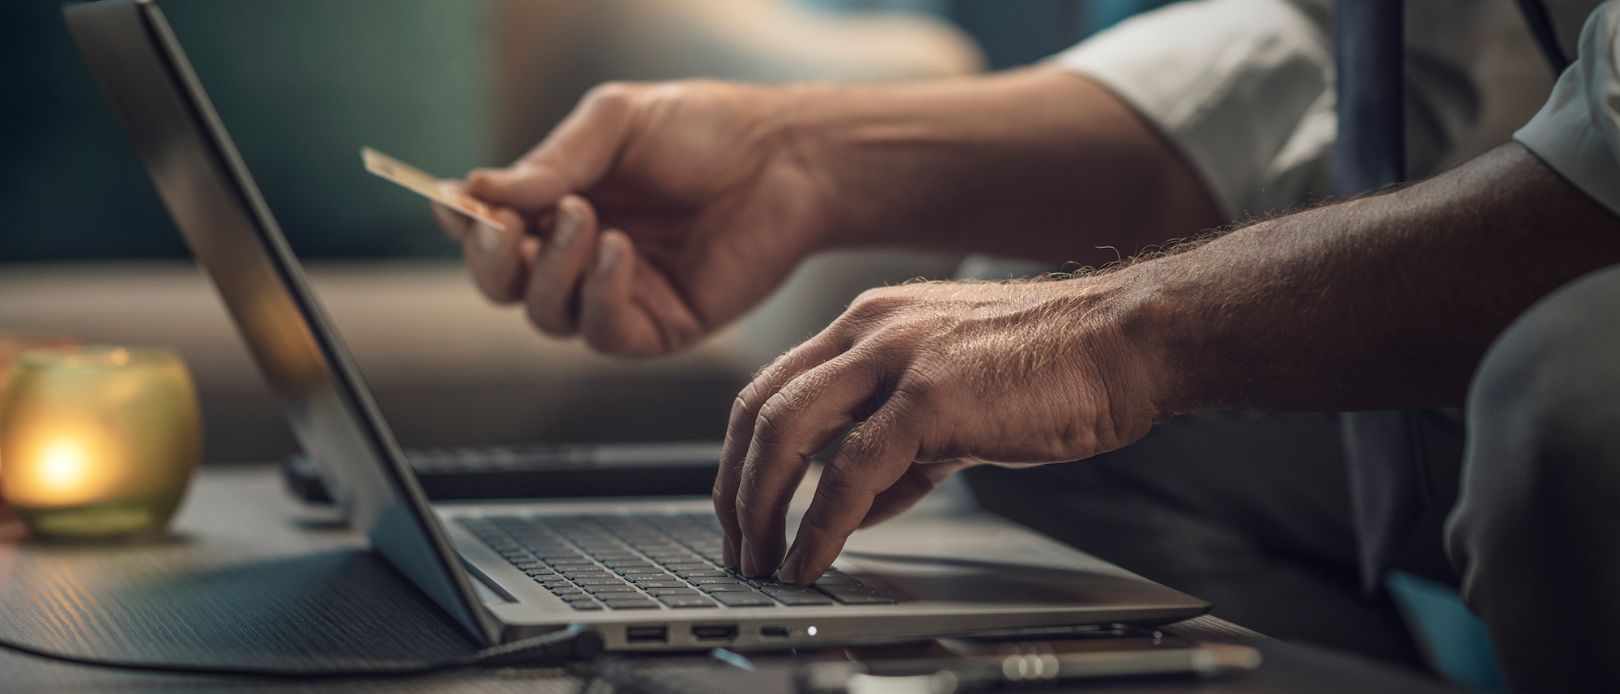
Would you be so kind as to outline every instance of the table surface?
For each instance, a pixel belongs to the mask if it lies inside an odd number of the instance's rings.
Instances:
[[[199,476],[171,534],[163,540],[130,545],[58,545],[27,542],[14,524],[0,531],[0,636],[56,651],[147,662],[248,664],[275,667],[328,667],[440,660],[469,653],[475,645],[440,611],[323,510],[302,508],[282,492],[274,466],[205,469]],[[580,678],[563,668],[495,668],[469,669],[410,679],[374,680],[270,681],[142,673],[76,666],[0,649],[0,687],[7,691],[280,690],[374,689],[395,692],[501,691],[570,692],[579,690]],[[1201,617],[1168,629],[1193,638],[1249,643],[1261,649],[1267,661],[1257,673],[1224,679],[1114,683],[1109,691],[1291,692],[1307,686],[1316,691],[1439,691],[1429,680],[1353,657],[1277,642],[1213,617]],[[758,691],[786,687],[793,662],[788,656],[757,656],[760,670],[752,674],[719,666],[700,656],[636,658],[637,670],[656,674],[664,684],[692,684],[692,691]]]

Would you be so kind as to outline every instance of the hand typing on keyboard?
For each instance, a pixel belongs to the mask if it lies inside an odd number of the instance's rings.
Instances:
[[[732,411],[713,500],[725,537],[722,561],[747,576],[779,575],[788,583],[811,584],[832,564],[851,532],[904,511],[956,470],[978,463],[1035,464],[1081,459],[1125,445],[1145,435],[1153,421],[1167,414],[1160,346],[1143,339],[1124,340],[1126,322],[1141,305],[1126,278],[1141,265],[1112,273],[1060,281],[913,284],[868,291],[824,331],[778,359],[741,392]],[[813,457],[847,429],[847,436],[823,473],[790,550],[785,547],[786,506]]]
[[[720,566],[722,535],[714,517],[694,514],[661,515],[511,516],[460,518],[457,522],[545,589],[577,611],[677,609],[681,610],[895,604],[896,597],[835,570],[830,570],[812,587],[783,584],[771,578],[748,578]]]

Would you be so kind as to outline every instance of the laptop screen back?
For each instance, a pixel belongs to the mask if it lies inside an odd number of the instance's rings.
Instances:
[[[308,287],[301,270],[157,5],[149,0],[110,0],[66,7],[67,24],[94,77],[127,130],[160,195],[197,260],[213,282],[256,361],[279,400],[304,451],[324,465],[355,529],[365,533],[376,550],[482,641],[493,642],[496,632],[477,602],[467,576],[343,346]]]

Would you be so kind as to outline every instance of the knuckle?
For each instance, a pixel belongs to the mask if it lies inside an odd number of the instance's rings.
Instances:
[[[759,529],[762,520],[761,516],[760,505],[752,503],[747,495],[738,495],[732,505],[732,520],[743,534],[751,534]]]
[[[850,305],[846,313],[854,318],[873,318],[890,314],[904,306],[907,302],[904,298],[894,292],[892,288],[884,287],[869,289],[861,293]]]
[[[772,446],[783,443],[788,433],[784,427],[790,418],[788,413],[777,403],[782,402],[774,396],[760,411],[756,419],[754,429],[754,441],[756,445],[767,446]]]
[[[823,505],[812,505],[800,519],[801,525],[808,529],[811,536],[826,537],[832,535],[837,535],[837,525],[832,513]]]
[[[760,379],[756,378],[739,393],[733,403],[732,410],[732,418],[739,423],[747,422],[755,419],[763,403],[760,400],[760,393],[762,389]]]
[[[835,498],[839,498],[865,491],[858,481],[867,463],[850,457],[841,456],[826,465],[818,485],[818,494],[826,494]]]
[[[620,81],[607,81],[599,84],[591,88],[582,99],[582,103],[589,109],[622,110],[629,106],[637,90],[636,86],[632,83]]]
[[[711,493],[711,501],[716,514],[721,524],[729,527],[735,525],[735,505],[734,501],[721,484],[717,482]]]
[[[747,420],[748,414],[751,410],[748,399],[751,384],[735,397],[732,404],[729,417],[733,427]]]
[[[898,381],[896,388],[896,395],[903,397],[903,404],[916,405],[924,403],[939,395],[941,379],[930,369],[914,364],[906,370]]]

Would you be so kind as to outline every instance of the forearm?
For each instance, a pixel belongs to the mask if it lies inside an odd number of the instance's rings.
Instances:
[[[1023,257],[1060,264],[1070,260],[1093,265],[1222,223],[1214,203],[1193,170],[1125,103],[1089,79],[1052,68],[1038,68],[988,77],[921,84],[864,87],[812,86],[794,88],[787,113],[794,133],[819,173],[830,204],[833,230],[831,246],[902,245]]]
[[[1189,251],[1133,266],[1118,274],[1146,298],[1133,332],[1167,347],[1166,410],[1174,412],[1214,408],[1257,409],[1359,409],[1460,403],[1478,360],[1497,334],[1534,301],[1581,274],[1620,261],[1620,220],[1567,183],[1517,144],[1508,145],[1433,179],[1394,192],[1344,202],[1252,225]]]

